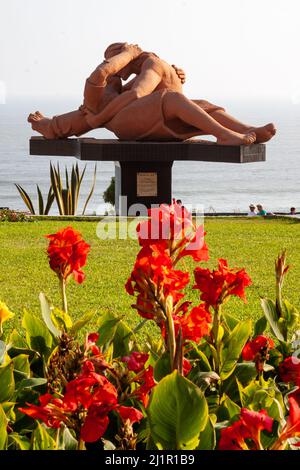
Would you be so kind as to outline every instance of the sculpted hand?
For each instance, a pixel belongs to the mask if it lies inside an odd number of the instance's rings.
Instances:
[[[128,44],[126,42],[122,48],[122,51],[125,51],[131,54],[132,58],[132,60],[136,59],[143,51],[137,44]]]
[[[178,77],[181,81],[182,84],[184,84],[186,80],[186,76],[184,70],[180,68],[179,68],[175,65],[173,63],[172,67],[176,70],[175,71]]]

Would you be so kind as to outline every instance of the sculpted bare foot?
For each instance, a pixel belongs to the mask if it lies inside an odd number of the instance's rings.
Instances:
[[[233,131],[227,130],[224,133],[219,136],[217,140],[217,144],[222,145],[232,145],[236,146],[241,145],[249,145],[253,144],[256,140],[256,136],[255,132],[250,132],[246,134],[241,134]]]
[[[270,123],[266,125],[261,127],[253,127],[249,129],[249,132],[255,132],[257,139],[256,137],[256,142],[259,143],[263,143],[269,141],[276,133],[276,129],[274,123]]]
[[[55,138],[55,135],[52,130],[50,125],[51,119],[47,118],[44,116],[38,111],[29,115],[27,120],[31,123],[32,129],[38,132],[44,136],[46,138],[51,139]]]

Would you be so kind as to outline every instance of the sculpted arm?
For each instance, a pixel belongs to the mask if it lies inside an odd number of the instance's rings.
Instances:
[[[143,65],[140,75],[135,79],[130,90],[125,91],[108,104],[103,111],[95,116],[89,121],[94,127],[98,127],[111,120],[116,114],[133,101],[137,99],[152,93],[161,81],[162,77],[159,67],[155,67],[152,62],[152,59],[148,59]]]
[[[89,77],[89,81],[94,84],[100,86],[105,86],[107,82],[108,77],[115,75],[123,68],[127,66],[129,63],[140,55],[142,51],[138,46],[134,45],[126,45],[123,51],[116,55],[102,62]]]

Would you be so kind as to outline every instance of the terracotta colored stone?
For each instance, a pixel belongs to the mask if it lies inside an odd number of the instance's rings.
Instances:
[[[120,140],[142,140],[161,141],[184,140],[199,135],[214,135],[219,145],[241,145],[267,141],[275,135],[276,130],[274,124],[258,127],[243,124],[225,112],[224,108],[204,100],[191,100],[184,96],[182,86],[186,77],[182,70],[170,65],[153,53],[143,51],[139,46],[125,43],[114,43],[107,48],[104,54],[105,59],[92,73],[86,81],[83,104],[77,110],[48,119],[38,112],[29,115],[28,120],[34,129],[48,139],[64,138],[75,135],[79,136],[93,129],[102,127],[111,130]],[[122,81],[127,80],[134,73],[134,78],[123,86]]]

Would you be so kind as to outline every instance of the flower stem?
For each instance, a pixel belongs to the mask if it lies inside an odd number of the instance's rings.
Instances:
[[[81,439],[79,439],[78,444],[78,450],[86,450],[84,441]]]
[[[215,365],[217,374],[219,374],[220,354],[219,333],[220,324],[221,316],[221,307],[217,306],[215,309],[213,321],[212,334],[213,332],[213,341],[214,345],[217,355],[216,361],[217,363]]]
[[[170,358],[170,363],[172,371],[174,370],[174,361],[176,353],[176,345],[175,332],[174,323],[172,315],[173,309],[173,301],[172,297],[169,296],[166,301],[166,313],[167,319],[166,323],[167,333],[168,343]]]
[[[64,312],[67,313],[68,313],[67,297],[66,294],[66,281],[64,279],[60,279],[60,283],[62,299],[62,307]]]

